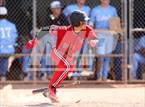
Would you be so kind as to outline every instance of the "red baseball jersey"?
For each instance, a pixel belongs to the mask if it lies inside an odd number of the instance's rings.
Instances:
[[[68,62],[72,63],[73,59],[73,55],[78,51],[81,49],[84,39],[86,39],[90,40],[96,38],[96,35],[94,31],[90,26],[86,25],[85,28],[84,27],[80,33],[75,33],[72,27],[73,26],[61,26],[57,27],[55,26],[51,26],[50,31],[50,35],[53,36],[57,36],[56,47],[57,50],[61,56],[63,56]],[[51,57],[55,62],[59,62],[60,61],[60,57],[59,59],[58,57],[54,52],[54,50],[52,50],[51,53]]]

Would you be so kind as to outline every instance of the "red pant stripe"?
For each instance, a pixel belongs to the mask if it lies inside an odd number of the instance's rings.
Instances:
[[[70,71],[70,66],[67,60],[60,54],[59,53],[55,48],[54,51],[55,55],[56,53],[56,57],[57,55],[59,59],[60,57],[61,61],[63,61],[67,68],[65,70],[57,80],[53,85],[55,88],[56,86],[64,77],[66,73]]]

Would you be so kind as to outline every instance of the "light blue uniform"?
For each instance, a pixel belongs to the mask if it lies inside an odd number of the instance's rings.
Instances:
[[[90,24],[94,26],[95,24],[95,28],[98,29],[109,29],[109,25],[108,21],[111,17],[115,17],[118,16],[117,13],[116,9],[112,6],[109,5],[108,7],[104,8],[100,6],[97,6],[94,8],[93,9],[91,12],[91,17],[90,21],[91,19]]]
[[[70,5],[69,5],[65,8],[63,12],[66,17],[72,13],[73,12],[77,10],[79,10],[85,12],[88,17],[90,14],[90,7],[85,5],[81,8],[79,8],[77,4],[72,4]]]
[[[137,73],[140,73],[136,71],[139,71],[137,70],[140,63],[144,63],[145,65],[145,57],[143,57],[143,55],[138,52],[139,50],[143,48],[144,50],[145,48],[145,43],[144,45],[145,41],[145,36],[144,36],[140,38],[135,40],[134,43],[134,48],[135,52],[132,58],[132,63],[131,76],[130,74],[132,80],[133,79],[137,79]]]
[[[16,39],[18,35],[17,34],[16,26],[12,23],[5,19],[1,19],[3,20],[0,20],[0,54],[14,54],[15,50],[15,47],[14,47],[16,43]],[[0,76],[5,76],[7,71],[8,65],[8,57],[0,57]]]
[[[17,33],[16,26],[12,23],[5,19],[1,20],[0,21],[0,54],[13,54],[15,52],[15,48],[14,47],[16,43],[16,39],[18,35]]]
[[[93,26],[95,26],[96,29],[105,29],[103,30],[109,29],[109,20],[111,17],[115,17],[117,16],[117,12],[115,8],[114,7],[109,5],[109,6],[105,8],[100,6],[101,5],[94,7],[91,13],[91,16],[89,24]],[[114,39],[112,34],[110,33],[105,33],[101,32],[97,34],[97,35],[99,42],[96,47],[96,54],[98,54],[103,55],[112,53],[113,49]],[[107,78],[108,74],[109,65],[110,61],[110,58],[99,58],[98,60],[103,63],[99,73],[98,74],[99,77]]]
[[[109,22],[108,22],[111,17],[116,17],[117,15],[116,9],[113,7],[109,5],[108,7],[104,8],[100,6],[98,6],[93,9],[91,13],[90,25],[95,26],[96,29],[109,29]],[[116,39],[112,37],[114,36],[110,33],[98,33],[97,36],[98,34],[99,43],[97,44],[96,51],[97,54],[101,54],[102,55],[112,53],[112,52],[114,48],[113,45],[114,47],[114,39]]]

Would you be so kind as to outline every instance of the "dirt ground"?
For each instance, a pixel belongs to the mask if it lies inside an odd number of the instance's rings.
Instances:
[[[12,90],[11,85],[9,85],[0,90],[0,107],[145,107],[145,87],[131,87],[123,88],[125,87],[109,88],[64,88],[58,89],[57,97],[58,95],[60,102],[59,104],[52,104],[49,99],[46,98],[41,94],[34,95],[31,93],[32,89],[13,89]]]

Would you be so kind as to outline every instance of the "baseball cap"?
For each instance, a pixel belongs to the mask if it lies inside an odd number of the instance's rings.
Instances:
[[[50,8],[62,8],[61,2],[59,1],[53,1],[52,3],[51,1]]]
[[[7,8],[5,7],[0,7],[0,15],[7,15],[8,11],[7,13]]]

